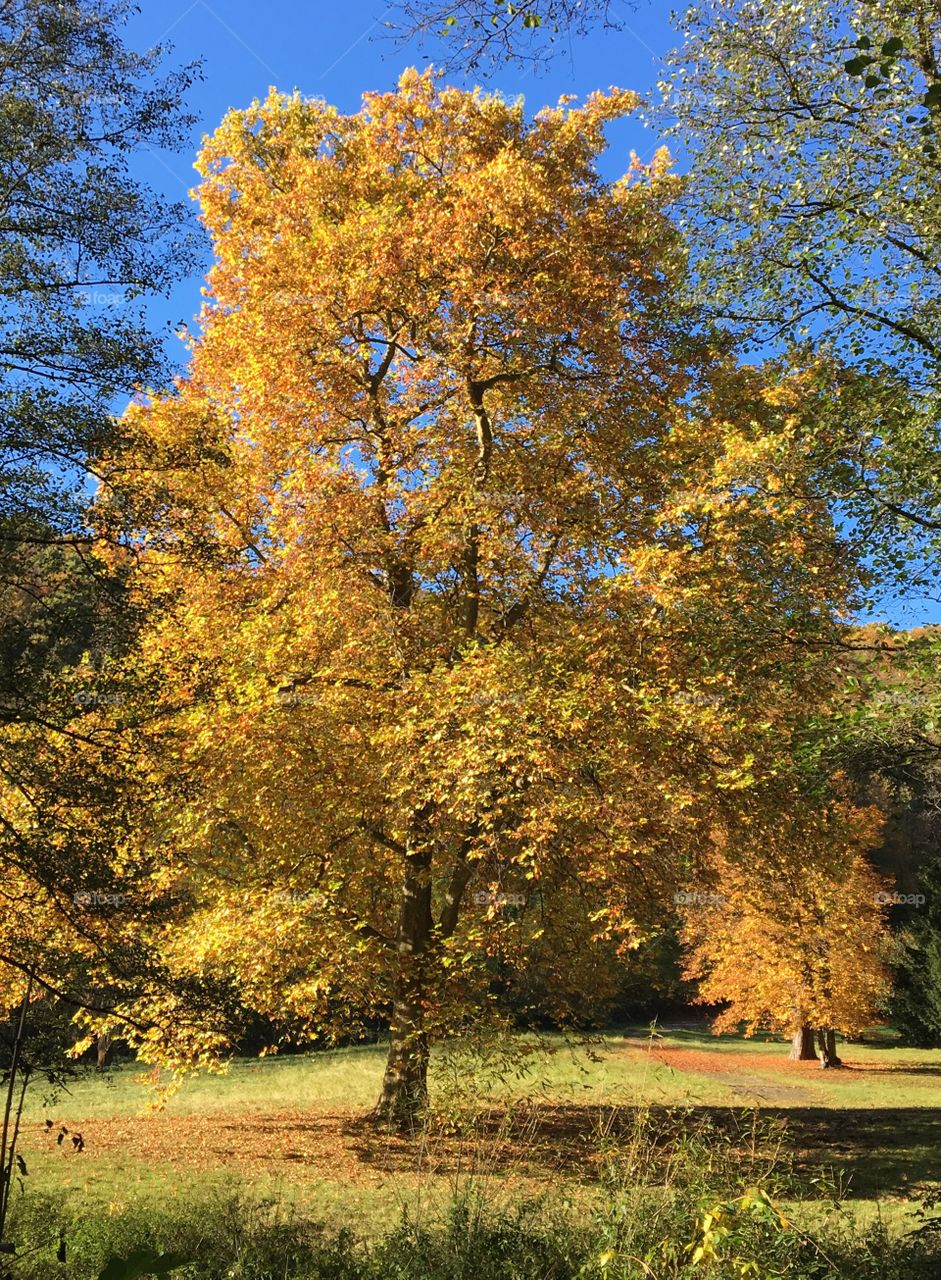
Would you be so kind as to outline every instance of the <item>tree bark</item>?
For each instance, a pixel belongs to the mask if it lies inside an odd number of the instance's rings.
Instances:
[[[831,1029],[818,1029],[817,1038],[820,1055],[820,1064],[822,1069],[834,1068],[841,1066],[842,1062],[836,1054],[835,1030]]]
[[[426,805],[416,813],[409,839],[404,849],[404,875],[400,908],[389,1050],[380,1097],[373,1112],[374,1118],[403,1129],[413,1129],[428,1104],[427,1078],[429,1047],[425,1021],[428,949],[432,937],[431,844],[428,822],[432,806]]]
[[[806,1061],[815,1060],[817,1056],[814,1046],[814,1036],[813,1029],[804,1023],[796,1026],[792,1036],[790,1059],[798,1061]]]
[[[97,1071],[104,1071],[107,1065],[109,1052],[111,1047],[111,1033],[106,1031],[99,1034],[96,1041]]]
[[[375,1118],[400,1129],[410,1130],[418,1123],[427,1106],[428,1098],[427,1078],[429,1054],[429,1046],[424,1024],[424,1008],[422,984],[404,975],[397,984],[390,1027],[390,1042],[381,1093],[373,1114]]]

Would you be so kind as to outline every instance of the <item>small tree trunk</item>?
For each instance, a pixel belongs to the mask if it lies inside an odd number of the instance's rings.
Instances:
[[[842,1066],[842,1062],[836,1052],[835,1029],[819,1029],[817,1035],[820,1057],[821,1068],[826,1069]]]
[[[831,1029],[818,1029],[817,1036],[821,1069],[840,1067],[842,1063],[836,1052],[835,1031]]]
[[[104,1031],[98,1035],[96,1043],[97,1065],[97,1071],[103,1071],[106,1069],[112,1041],[110,1032]]]
[[[795,1028],[792,1037],[790,1056],[791,1060],[802,1061],[815,1060],[817,1056],[814,1047],[814,1036],[813,1029],[805,1024],[800,1024]]]

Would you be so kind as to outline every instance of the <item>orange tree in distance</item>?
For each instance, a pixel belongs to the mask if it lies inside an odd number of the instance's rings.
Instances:
[[[604,993],[600,954],[632,948],[665,920],[688,862],[742,806],[760,811],[762,786],[823,677],[808,636],[828,637],[853,590],[853,560],[835,532],[800,430],[814,404],[799,372],[741,370],[683,307],[683,249],[665,211],[677,188],[664,155],[608,184],[597,173],[605,123],[634,109],[636,97],[618,90],[526,116],[520,104],[445,87],[432,75],[406,71],[395,92],[367,95],[358,115],[280,94],[228,116],[201,152],[199,197],[216,254],[188,370],[172,389],[128,409],[123,450],[110,458],[101,512],[136,524],[134,590],[156,618],[133,658],[139,671],[159,672],[164,810],[140,825],[161,830],[164,893],[178,886],[179,915],[157,940],[164,963],[198,979],[233,978],[245,1003],[328,1039],[351,1033],[365,1018],[390,1017],[390,1049],[377,1115],[407,1123],[426,1102],[429,1046],[435,1038],[478,1022],[523,970],[542,973],[558,1019],[577,1011],[578,992]],[[170,1060],[179,1048],[164,1039],[141,1050]]]
[[[795,794],[791,808],[783,807],[778,827],[763,831],[752,858],[728,857],[714,845],[709,890],[687,894],[682,936],[689,949],[685,976],[698,980],[700,1002],[727,1004],[713,1023],[716,1033],[745,1027],[749,1035],[761,1029],[789,1032],[793,1037],[793,1058],[813,1058],[813,1038],[816,1033],[822,1067],[838,1066],[834,1031],[856,1036],[876,1019],[890,987],[887,959],[891,940],[885,918],[885,884],[865,859],[864,851],[878,842],[881,814],[835,800],[829,808],[808,809]]]

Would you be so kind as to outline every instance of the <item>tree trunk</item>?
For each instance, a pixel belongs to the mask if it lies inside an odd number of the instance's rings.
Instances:
[[[424,1012],[421,985],[410,978],[399,980],[390,1026],[390,1042],[381,1093],[374,1111],[374,1117],[401,1129],[410,1129],[417,1123],[426,1108],[428,1099],[427,1078],[429,1048],[424,1026]]]
[[[831,1065],[836,1066],[843,1066],[842,1059],[838,1056],[836,1048],[835,1029],[829,1029],[827,1033],[827,1041],[828,1051],[831,1061]]]
[[[110,1032],[105,1031],[100,1033],[97,1038],[96,1044],[97,1062],[97,1071],[105,1071],[107,1064],[112,1041]]]
[[[790,1056],[791,1060],[804,1061],[815,1060],[817,1056],[814,1046],[814,1036],[813,1029],[805,1024],[800,1024],[793,1031]]]
[[[818,1029],[817,1038],[820,1054],[820,1064],[822,1069],[838,1067],[843,1065],[836,1052],[835,1032],[833,1029]]]
[[[402,1129],[412,1129],[427,1106],[427,1079],[429,1047],[425,1023],[427,950],[432,937],[431,842],[427,827],[431,809],[429,804],[416,813],[408,842],[403,849],[404,873],[397,942],[397,970],[394,981],[392,1018],[390,1024],[390,1044],[381,1093],[373,1113],[374,1118]]]

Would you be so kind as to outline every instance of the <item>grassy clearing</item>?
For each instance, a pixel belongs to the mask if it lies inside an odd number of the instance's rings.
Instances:
[[[442,1219],[457,1192],[483,1185],[490,1203],[507,1205],[520,1197],[552,1197],[585,1207],[597,1201],[604,1143],[618,1140],[641,1108],[667,1136],[688,1123],[705,1123],[726,1135],[751,1110],[785,1127],[787,1146],[808,1178],[825,1174],[843,1185],[851,1210],[869,1221],[880,1214],[897,1225],[910,1210],[910,1195],[941,1180],[941,1052],[866,1045],[844,1046],[848,1070],[822,1073],[814,1064],[790,1064],[784,1043],[715,1036],[680,1028],[651,1039],[640,1028],[576,1049],[557,1036],[547,1037],[526,1074],[501,1080],[468,1074],[468,1067],[439,1058],[431,1076],[438,1102],[457,1091],[477,1115],[472,1131],[439,1127],[417,1144],[378,1135],[361,1120],[378,1093],[385,1047],[372,1045],[287,1058],[235,1061],[224,1074],[191,1079],[155,1114],[146,1109],[154,1096],[139,1066],[122,1064],[103,1076],[89,1071],[53,1100],[36,1093],[28,1105],[23,1143],[32,1185],[117,1214],[138,1203],[180,1204],[240,1188],[332,1225],[353,1220],[374,1231],[388,1230],[407,1208],[413,1219]],[[82,1132],[86,1148],[79,1154],[69,1144],[72,1131]],[[54,1139],[61,1124],[71,1131],[61,1146]]]
[[[387,1049],[383,1043],[283,1057],[232,1060],[221,1074],[204,1074],[191,1079],[162,1106],[167,1115],[205,1115],[224,1112],[285,1110],[344,1111],[367,1110],[377,1098]],[[553,1102],[589,1099],[613,1105],[636,1102],[642,1093],[666,1102],[684,1101],[686,1090],[673,1079],[674,1072],[656,1059],[638,1033],[628,1042],[622,1035],[610,1035],[587,1047],[572,1046],[560,1035],[545,1035],[524,1076],[486,1084],[488,1096],[500,1101],[537,1096]],[[88,1118],[142,1115],[155,1100],[153,1085],[167,1080],[134,1063],[119,1063],[102,1075],[88,1068],[50,1106],[48,1098],[34,1092],[26,1113],[31,1118],[70,1113]],[[734,1104],[736,1094],[719,1080],[706,1080],[710,1102]],[[431,1088],[440,1091],[449,1084],[433,1062]]]

